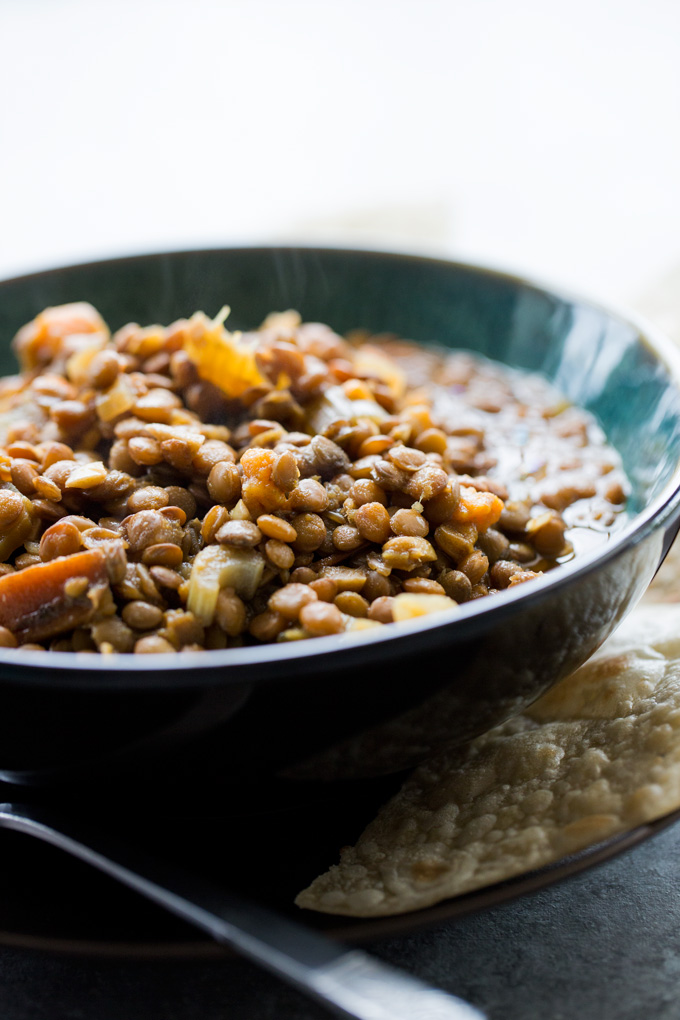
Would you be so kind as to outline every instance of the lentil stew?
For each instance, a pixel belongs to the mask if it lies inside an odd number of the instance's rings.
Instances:
[[[321,323],[302,323],[295,312],[272,314],[254,333],[232,334],[224,328],[224,312],[213,321],[201,313],[166,327],[129,324],[112,335],[94,307],[83,303],[45,309],[14,339],[22,374],[0,380],[0,646],[64,651],[154,653],[214,649],[356,631],[439,611],[525,583],[566,561],[592,542],[602,541],[624,520],[627,483],[618,458],[591,415],[566,403],[545,381],[461,352],[441,352],[394,339],[353,334],[343,338]]]

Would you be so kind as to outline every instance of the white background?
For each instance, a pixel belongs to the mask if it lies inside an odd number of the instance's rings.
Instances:
[[[429,251],[514,268],[602,299],[630,304],[680,268],[680,6],[676,0],[572,0],[569,4],[538,0],[417,0],[344,0],[340,2],[171,0],[0,0],[0,276],[85,258],[165,248],[252,242],[308,241]]]

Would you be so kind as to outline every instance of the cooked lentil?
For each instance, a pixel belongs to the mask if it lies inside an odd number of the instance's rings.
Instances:
[[[254,641],[293,640],[384,624],[408,614],[408,606],[461,603],[527,582],[573,557],[583,535],[603,540],[624,519],[627,484],[618,459],[589,414],[570,406],[543,381],[459,352],[441,354],[401,341],[339,336],[323,324],[301,323],[296,313],[271,314],[259,330],[240,338],[200,313],[166,327],[128,324],[112,336],[96,310],[83,303],[43,311],[14,339],[22,370],[0,398],[0,584],[13,586],[0,616],[0,646],[87,652],[165,654],[200,648],[217,649]]]

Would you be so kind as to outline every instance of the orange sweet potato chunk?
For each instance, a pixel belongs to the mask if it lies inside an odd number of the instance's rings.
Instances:
[[[475,524],[479,531],[484,531],[493,526],[499,519],[504,507],[503,501],[492,492],[478,491],[470,487],[462,487],[459,503],[453,512],[452,519],[459,523],[470,523]]]
[[[93,588],[105,585],[108,580],[105,554],[100,548],[61,557],[0,577],[0,624],[12,631],[19,641],[39,641],[67,631],[88,621],[95,611],[95,602],[87,596]],[[76,586],[76,591],[68,594],[66,590],[67,582],[76,578],[86,578],[88,586]]]

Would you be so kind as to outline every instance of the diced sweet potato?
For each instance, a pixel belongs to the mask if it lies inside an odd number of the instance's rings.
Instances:
[[[503,501],[492,492],[478,491],[470,487],[461,487],[461,494],[459,502],[452,514],[452,520],[459,523],[474,523],[480,532],[492,527],[499,519],[504,506]]]
[[[59,353],[64,338],[74,335],[100,333],[107,339],[108,328],[97,311],[89,304],[84,301],[47,308],[17,333],[14,342],[14,347],[24,371],[48,364]]]
[[[69,630],[88,621],[95,611],[96,601],[89,597],[94,589],[105,587],[108,582],[105,554],[100,548],[58,558],[0,577],[0,624],[8,629],[21,641],[39,641]],[[86,586],[71,585],[72,593],[67,595],[66,583],[75,578],[85,578],[88,582]]]

